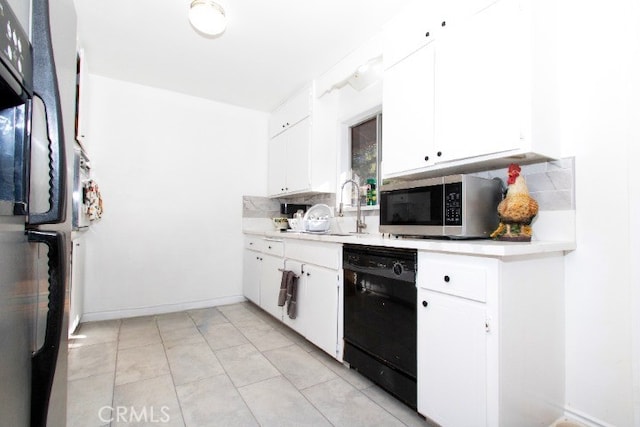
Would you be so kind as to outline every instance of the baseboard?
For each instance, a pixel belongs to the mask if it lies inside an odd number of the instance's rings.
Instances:
[[[565,407],[564,410],[566,415],[557,420],[553,423],[551,427],[557,426],[561,426],[565,423],[572,425],[574,424],[578,427],[616,427],[611,424],[595,418],[590,415],[576,409],[568,407]]]
[[[232,304],[247,301],[243,296],[239,295],[192,302],[171,304],[117,310],[86,313],[82,314],[82,323],[88,322],[128,318],[135,317],[154,315],[211,307]]]

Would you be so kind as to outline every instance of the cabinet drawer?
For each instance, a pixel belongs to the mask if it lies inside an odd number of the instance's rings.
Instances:
[[[418,273],[421,278],[419,281],[419,287],[461,297],[482,302],[486,302],[486,294],[487,272],[485,268],[458,262],[450,262],[432,261],[428,260],[418,267]]]
[[[262,252],[266,254],[270,254],[274,256],[283,257],[284,255],[284,245],[283,241],[270,239],[266,238],[268,239],[264,239],[262,245],[263,245]]]
[[[336,270],[341,268],[341,252],[342,246],[338,244],[316,242],[306,241],[288,240],[286,250],[286,258],[298,260],[304,264],[312,264]]]
[[[245,249],[255,250],[256,251],[260,251],[260,253],[263,249],[264,238],[256,236],[251,236],[245,235],[244,241],[244,245]]]

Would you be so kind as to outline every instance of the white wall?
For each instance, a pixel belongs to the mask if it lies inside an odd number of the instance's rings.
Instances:
[[[637,179],[634,167],[637,153],[640,99],[637,82],[640,74],[638,63],[640,42],[638,4],[637,0],[619,0],[604,2],[567,0],[558,3],[560,39],[558,45],[562,98],[563,149],[566,155],[575,155],[576,163],[577,249],[566,256],[566,406],[568,414],[588,423],[617,426],[640,426],[638,407],[638,371],[635,372],[635,417],[634,412],[634,365],[638,366],[638,316],[640,292],[636,267],[636,280],[632,281],[632,263],[637,264],[638,219],[630,217],[631,207],[638,204],[630,198],[630,179]],[[636,258],[631,258],[629,249],[636,245]]]
[[[92,160],[92,173],[99,185],[104,201],[104,217],[88,230],[84,320],[89,320],[145,314],[234,301],[241,297],[242,229],[242,194],[266,195],[267,139],[267,114],[162,90],[96,76],[90,75],[89,155]]]

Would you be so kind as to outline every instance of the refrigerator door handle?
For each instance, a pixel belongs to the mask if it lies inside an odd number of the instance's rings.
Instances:
[[[46,122],[50,153],[49,162],[50,173],[49,202],[50,207],[48,211],[40,213],[29,213],[29,224],[34,225],[63,223],[66,218],[66,154],[63,131],[60,99],[50,32],[49,11],[49,0],[32,0],[32,19],[33,75],[33,87],[34,95],[41,99],[45,107]]]
[[[65,236],[62,232],[44,231],[27,231],[28,241],[46,244],[48,248],[49,293],[44,340],[42,347],[35,352],[32,358],[32,380],[31,427],[38,427],[46,425],[48,409],[60,344],[65,308],[66,276],[66,248]]]

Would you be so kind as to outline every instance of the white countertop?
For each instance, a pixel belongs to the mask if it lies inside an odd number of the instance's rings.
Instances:
[[[575,241],[546,241],[518,242],[504,242],[489,240],[449,240],[410,238],[383,237],[380,233],[363,234],[361,235],[351,234],[347,236],[341,235],[320,234],[293,232],[282,232],[274,230],[266,231],[244,229],[244,233],[268,238],[287,239],[294,239],[314,241],[381,246],[405,248],[412,248],[420,250],[468,255],[499,257],[523,256],[556,252],[566,252],[574,250],[576,246]]]

